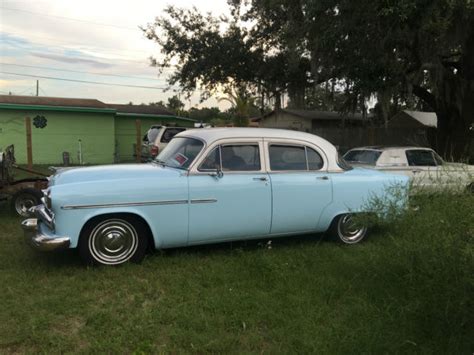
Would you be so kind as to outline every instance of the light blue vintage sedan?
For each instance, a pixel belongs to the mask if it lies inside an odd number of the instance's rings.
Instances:
[[[329,231],[340,242],[351,244],[359,242],[365,237],[367,228],[354,223],[352,214],[365,211],[366,203],[371,196],[383,197],[391,183],[407,185],[408,177],[346,166],[335,147],[327,141],[317,136],[295,131],[249,128],[217,128],[185,131],[177,135],[152,164],[99,166],[58,171],[51,179],[42,204],[32,209],[36,216],[22,222],[26,234],[32,245],[41,250],[76,248],[88,264],[118,265],[130,261],[142,261],[148,247],[160,249],[226,241],[273,237]]]

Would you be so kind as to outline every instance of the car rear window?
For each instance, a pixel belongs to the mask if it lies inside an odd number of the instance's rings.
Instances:
[[[152,127],[154,128],[150,128],[144,138],[144,141],[152,143],[154,143],[162,128],[161,127],[157,128],[158,127]]]
[[[421,150],[418,149],[414,150],[408,150],[406,151],[406,155],[409,166],[435,166],[437,165],[432,151],[428,150]]]
[[[161,138],[161,143],[169,143],[173,137],[179,133],[184,131],[186,129],[182,128],[166,128],[166,129]],[[156,140],[156,137],[155,138]]]
[[[344,155],[344,160],[347,162],[352,163],[356,163],[370,165],[376,165],[376,163],[382,152],[381,151],[373,150],[351,150]]]

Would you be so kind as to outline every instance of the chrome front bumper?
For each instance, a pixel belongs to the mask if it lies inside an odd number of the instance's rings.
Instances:
[[[43,251],[49,251],[65,249],[69,248],[70,244],[70,238],[66,237],[52,237],[45,234],[40,231],[38,227],[38,219],[34,218],[30,218],[23,221],[22,226],[26,240],[36,249]]]
[[[30,214],[38,218],[38,219],[46,224],[46,226],[54,232],[55,228],[54,214],[43,204],[40,204],[29,209]]]

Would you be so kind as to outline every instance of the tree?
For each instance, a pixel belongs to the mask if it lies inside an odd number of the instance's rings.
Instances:
[[[159,44],[164,59],[151,58],[152,65],[158,67],[160,71],[171,67],[175,70],[168,79],[168,85],[178,84],[183,92],[189,95],[197,89],[201,89],[201,99],[204,100],[222,89],[230,90],[234,87],[245,87],[254,95],[258,95],[260,109],[264,110],[265,102],[273,101],[276,108],[281,107],[281,94],[288,89],[296,91],[307,86],[306,72],[309,67],[308,58],[301,57],[296,53],[285,51],[276,51],[260,38],[255,36],[244,26],[240,25],[241,20],[237,13],[233,19],[223,17],[217,18],[199,13],[195,8],[191,10],[178,9],[171,6],[165,10],[165,16],[158,17],[154,24],[148,24],[143,30],[148,38]]]
[[[188,112],[189,118],[194,119],[198,121],[205,122],[209,122],[213,119],[223,118],[220,109],[217,107],[207,107],[199,108],[191,107]]]
[[[182,111],[185,105],[184,104],[179,98],[177,95],[175,95],[173,96],[168,98],[168,102],[166,106],[168,109],[172,111],[176,114],[180,114]]]
[[[244,88],[238,88],[234,90],[230,89],[226,90],[226,97],[219,98],[219,102],[225,101],[229,102],[232,106],[232,110],[235,116],[234,121],[235,126],[242,127],[248,126],[249,122],[249,118],[251,110],[254,105],[255,98],[251,96],[251,93],[246,92]]]
[[[438,150],[445,155],[460,157],[469,153],[474,115],[474,3],[470,0],[389,0],[383,1],[351,0],[229,0],[232,12],[232,19],[200,15],[196,10],[180,10],[169,6],[165,15],[145,29],[147,37],[160,44],[165,59],[152,61],[160,68],[168,68],[174,59],[177,63],[169,84],[179,84],[185,92],[192,92],[199,86],[204,87],[203,98],[207,97],[223,86],[227,88],[244,86],[259,97],[259,106],[263,109],[265,101],[273,101],[275,108],[280,108],[280,94],[287,93],[293,106],[301,108],[310,102],[311,94],[327,99],[318,92],[321,83],[336,82],[338,91],[345,97],[344,105],[336,105],[339,110],[367,112],[367,100],[375,96],[378,101],[377,111],[386,123],[393,107],[428,107],[436,112],[438,119]]]
[[[461,156],[469,152],[471,126],[474,116],[474,2],[467,0],[392,0],[376,2],[367,0],[311,0],[305,1],[279,0],[253,0],[245,18],[256,23],[254,36],[259,36],[284,48],[290,48],[294,37],[303,38],[301,52],[310,56],[313,80],[316,84],[319,78],[343,81],[348,102],[352,101],[352,108],[363,106],[367,98],[373,95],[377,96],[381,115],[387,117],[391,104],[396,101],[413,108],[416,101],[421,101],[438,114],[438,149],[446,155]],[[240,7],[242,1],[234,0],[232,6]]]

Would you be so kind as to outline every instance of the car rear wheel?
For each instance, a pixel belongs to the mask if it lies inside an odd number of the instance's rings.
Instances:
[[[30,215],[29,210],[32,207],[39,205],[41,201],[42,195],[40,191],[34,189],[28,188],[30,189],[24,189],[19,191],[12,196],[11,203],[12,209],[19,215],[23,217],[27,217]]]
[[[145,255],[148,244],[148,239],[146,233],[146,229],[142,222],[135,218],[129,217],[106,217],[94,221],[86,226],[81,235],[79,243],[79,253],[86,263],[90,265],[119,265],[129,261],[136,262],[142,261]]]
[[[358,221],[354,220],[354,214],[342,214],[344,215],[337,216],[333,222],[330,231],[332,237],[337,241],[341,242],[345,244],[355,244],[361,241],[365,238],[367,231],[367,226],[363,225]]]

